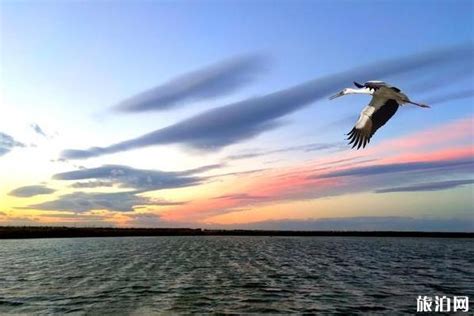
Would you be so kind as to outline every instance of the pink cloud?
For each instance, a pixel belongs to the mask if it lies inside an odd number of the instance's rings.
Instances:
[[[276,203],[286,200],[300,200],[372,190],[370,176],[349,180],[343,177],[323,178],[317,177],[332,172],[344,171],[362,167],[387,166],[394,164],[399,164],[421,162],[446,162],[474,158],[474,145],[461,145],[467,137],[472,137],[473,130],[471,126],[474,122],[473,117],[459,120],[409,135],[385,141],[364,151],[349,150],[335,155],[309,162],[301,166],[265,172],[248,185],[242,190],[231,192],[220,192],[221,195],[228,195],[229,198],[221,199],[208,199],[196,200],[188,205],[175,207],[163,214],[163,218],[172,220],[191,219],[204,219],[211,216],[243,208],[252,208],[260,205]],[[231,198],[233,196],[258,196],[266,198],[254,199],[247,199]],[[444,144],[444,148],[432,148],[442,144]],[[393,154],[387,155],[387,149]],[[240,181],[238,176],[235,181]]]
[[[435,145],[448,145],[454,142],[459,142],[467,139],[471,139],[474,135],[474,116],[462,119],[461,119],[438,126],[419,132],[389,140],[383,142],[374,148],[377,151],[389,149],[393,151],[412,150],[424,150],[426,147]]]

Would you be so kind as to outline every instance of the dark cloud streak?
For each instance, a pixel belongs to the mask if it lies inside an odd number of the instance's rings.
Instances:
[[[148,198],[135,195],[140,192],[133,191],[129,192],[99,193],[92,193],[76,192],[60,196],[57,200],[50,201],[42,203],[30,205],[22,209],[54,210],[56,211],[83,212],[87,212],[93,210],[104,210],[122,212],[132,212],[134,208],[140,205],[155,205],[158,203],[152,201]]]
[[[292,146],[285,148],[278,149],[258,152],[229,155],[226,159],[232,160],[236,160],[245,159],[263,156],[278,153],[282,153],[295,151],[310,152],[326,150],[340,150],[345,149],[345,143],[311,143],[309,144]]]
[[[113,186],[123,188],[134,188],[132,191],[106,193],[98,192],[76,192],[60,196],[58,199],[28,206],[20,209],[32,209],[77,212],[81,213],[93,210],[103,210],[123,212],[130,212],[141,206],[166,206],[181,205],[187,203],[180,201],[176,202],[153,199],[139,195],[149,191],[179,188],[196,185],[201,183],[208,178],[196,175],[222,167],[221,163],[187,170],[175,172],[170,172],[155,170],[136,169],[128,166],[118,165],[107,165],[95,168],[75,170],[54,175],[52,179],[65,181],[88,180],[73,183],[70,187],[81,188],[108,187]],[[26,193],[31,194],[32,189],[36,189],[36,194],[45,194],[46,188],[34,187],[26,187],[17,189],[16,195],[31,196]],[[41,188],[45,193],[38,193]]]
[[[50,194],[55,192],[55,190],[47,187],[44,185],[31,185],[29,186],[25,186],[15,189],[9,193],[10,196],[21,197],[21,198],[37,196],[37,195],[41,195]]]
[[[310,178],[316,179],[321,178],[330,178],[352,176],[359,176],[363,177],[390,173],[411,172],[437,170],[448,170],[452,169],[459,170],[471,170],[474,166],[474,160],[453,160],[451,161],[416,162],[399,163],[376,165],[352,168],[328,173],[327,174],[311,176]]]
[[[107,181],[86,181],[84,182],[77,182],[70,185],[70,187],[75,188],[90,188],[107,187],[111,187],[113,186],[113,182]]]
[[[425,103],[430,105],[443,103],[451,101],[460,100],[474,97],[474,90],[465,90],[463,91],[459,91],[445,94],[432,97],[425,100],[424,101]]]
[[[432,191],[438,191],[443,190],[450,189],[474,183],[474,179],[469,179],[467,180],[458,180],[442,181],[425,183],[417,184],[409,186],[395,187],[377,190],[374,192],[379,193],[406,192]]]
[[[363,81],[427,68],[462,60],[470,59],[474,49],[468,45],[441,49],[420,54],[378,62],[309,81],[296,86],[266,95],[211,109],[172,125],[135,138],[104,147],[94,147],[87,150],[67,150],[62,153],[63,158],[74,159],[82,159],[125,151],[160,144],[181,144],[203,150],[215,150],[253,137],[281,125],[281,118],[302,108],[324,97],[345,86],[351,85],[352,80]]]
[[[127,112],[138,112],[164,110],[179,106],[188,101],[192,101],[205,100],[221,96],[230,93],[251,82],[261,73],[267,68],[267,60],[261,56],[243,56],[212,65],[202,69],[182,75],[163,84],[134,96],[122,102],[115,107],[118,111]]]
[[[34,123],[30,125],[31,127],[34,131],[36,133],[41,136],[46,137],[44,138],[48,138],[48,136],[44,131],[38,124]]]
[[[90,182],[78,182],[72,185],[78,187],[92,187],[96,185],[105,186],[115,185],[124,188],[134,188],[142,192],[155,190],[179,188],[199,184],[206,178],[195,175],[214,169],[219,168],[221,164],[215,164],[198,168],[176,172],[171,172],[155,170],[136,169],[128,166],[118,165],[105,165],[97,168],[83,169],[71,171],[54,175],[52,179],[59,180],[97,180]]]
[[[18,141],[17,141],[11,136],[5,133],[0,132],[0,156],[2,156],[8,153],[12,150],[17,147],[26,147],[26,145]]]

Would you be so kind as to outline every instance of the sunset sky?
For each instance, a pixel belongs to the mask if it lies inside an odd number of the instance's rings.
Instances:
[[[0,6],[0,225],[39,225],[254,228],[271,229],[373,229],[474,231],[474,6],[472,1],[432,1],[179,1],[1,1]],[[353,85],[352,81],[383,80],[401,89],[413,100],[430,104],[431,110],[406,105],[374,136],[366,149],[352,150],[345,139],[363,107],[370,101],[369,96],[348,96],[329,101],[328,96]]]

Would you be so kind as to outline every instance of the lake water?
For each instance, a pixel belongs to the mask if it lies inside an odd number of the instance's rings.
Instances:
[[[327,237],[147,237],[15,240],[0,240],[0,313],[51,314],[115,314],[144,315],[166,313],[212,312],[217,313],[337,313],[371,312],[376,313],[415,312],[417,295],[469,296],[474,301],[474,241],[466,239]]]

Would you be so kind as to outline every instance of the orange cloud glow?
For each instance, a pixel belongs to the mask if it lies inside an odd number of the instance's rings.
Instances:
[[[162,214],[163,218],[170,220],[205,220],[212,216],[249,208],[254,208],[260,205],[270,205],[284,201],[293,201],[315,198],[337,194],[354,192],[358,191],[357,183],[343,177],[317,178],[331,172],[341,171],[366,166],[388,166],[392,164],[423,162],[445,162],[474,158],[474,145],[457,145],[468,137],[472,137],[473,130],[471,126],[473,118],[459,120],[407,136],[385,141],[365,151],[356,151],[350,150],[334,155],[315,160],[295,168],[288,168],[264,172],[250,182],[243,186],[221,193],[225,198],[215,198],[197,199],[189,204],[172,208]],[[397,155],[384,158],[383,153],[388,148]],[[434,149],[438,145],[447,143],[453,144],[448,148]],[[371,180],[368,175],[364,181]],[[234,181],[239,183],[239,176]]]

